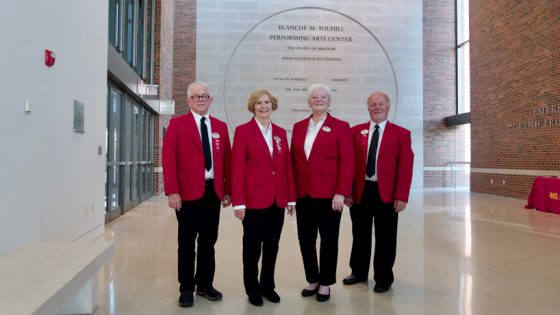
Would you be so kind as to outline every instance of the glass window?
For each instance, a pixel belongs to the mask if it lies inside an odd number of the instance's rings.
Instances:
[[[148,197],[153,196],[154,186],[153,184],[154,180],[154,145],[155,147],[154,136],[155,131],[154,122],[154,115],[149,115],[148,133],[149,137],[148,144],[148,156],[147,160],[149,161],[148,168]]]
[[[120,154],[121,154],[119,146],[120,141],[121,123],[122,94],[112,89],[111,90],[111,98],[109,119],[108,146],[108,156],[107,161],[112,162],[116,161],[120,161]]]
[[[458,114],[470,112],[470,54],[469,50],[470,46],[468,40],[463,46],[458,49],[457,54],[457,79],[458,87],[457,91],[458,95]]]
[[[131,178],[132,158],[133,156],[132,151],[132,147],[133,143],[132,138],[133,132],[132,134],[133,124],[132,115],[133,105],[131,101],[127,99],[125,103],[124,111],[124,115],[123,136],[124,140],[121,145],[123,152],[123,161],[126,161],[126,165],[124,166],[123,179],[123,199],[126,204],[125,205],[126,211],[131,207],[130,202],[132,201],[131,188]]]
[[[124,55],[127,62],[131,65],[133,65],[134,51],[135,28],[134,13],[134,0],[126,0],[126,30],[125,35],[126,43],[124,51]]]
[[[121,205],[120,190],[120,169],[119,165],[107,166],[108,174],[109,185],[110,197],[109,195],[110,207],[106,207],[107,211],[112,211],[118,209],[120,209]]]
[[[121,14],[120,3],[121,0],[109,0],[109,23],[108,32],[109,42],[118,50],[120,50],[120,45],[121,23],[121,17],[120,19]]]
[[[457,41],[459,44],[469,40],[469,0],[457,0]]]
[[[470,55],[469,51],[470,47],[469,42],[469,0],[457,0],[457,112],[458,114],[470,112]]]
[[[136,106],[134,110],[135,118],[135,138],[136,144],[135,153],[136,157],[132,160],[135,160],[139,162],[142,161],[143,141],[143,111],[140,107]]]
[[[117,50],[121,52],[123,58],[135,71],[141,78],[144,78],[146,65],[146,49],[147,45],[146,40],[146,0],[109,0],[108,35],[109,43],[113,45]]]
[[[457,50],[456,54],[457,60],[457,114],[461,114],[470,112],[470,75],[469,14],[469,0],[457,0],[457,27]],[[456,155],[456,161],[460,161],[457,165],[457,173],[453,172],[454,184],[454,188],[464,188],[468,189],[470,186],[470,171],[471,149],[471,139],[470,124],[467,124],[456,129],[457,140]]]
[[[106,171],[106,208],[106,212],[119,211],[121,206],[120,189],[120,166],[118,165],[121,155],[120,141],[121,143],[121,112],[123,95],[117,91],[110,87],[109,88],[107,126],[106,140],[107,146],[107,154],[106,158],[107,162]]]
[[[105,202],[107,220],[112,220],[139,203],[153,195],[154,183],[153,167],[154,137],[154,116],[151,112],[126,94],[109,84],[107,95],[106,161]]]
[[[140,174],[141,168],[140,170],[141,165],[139,164],[140,160],[139,158],[141,149],[140,144],[141,124],[140,126],[141,118],[141,111],[138,105],[134,103],[133,107],[132,128],[131,148],[132,152],[131,159],[132,164],[131,175],[131,200],[136,204],[139,200],[139,181],[141,178]]]
[[[145,35],[145,9],[143,0],[138,0],[137,19],[137,29],[136,52],[136,57],[135,68],[137,73],[142,77],[144,76],[144,57],[145,43],[144,39]]]

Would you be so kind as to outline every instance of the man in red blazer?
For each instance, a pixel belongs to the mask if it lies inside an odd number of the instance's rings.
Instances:
[[[213,287],[213,282],[215,267],[214,247],[218,234],[220,203],[225,207],[231,204],[230,161],[231,148],[226,123],[208,115],[208,111],[212,101],[207,85],[201,82],[194,82],[187,89],[187,102],[191,111],[184,115],[171,119],[163,143],[162,158],[165,193],[168,197],[169,208],[175,209],[178,222],[178,276],[180,287],[179,305],[183,307],[193,306],[193,292],[196,284],[196,293],[210,300],[219,300],[223,295]],[[195,254],[195,242],[198,237],[198,247]],[[195,255],[197,259],[195,272]]]
[[[352,136],[354,149],[355,169],[352,197],[347,199],[347,204],[351,207],[350,211],[352,222],[353,243],[350,260],[352,274],[344,279],[343,284],[350,285],[363,281],[367,281],[371,256],[372,228],[372,220],[375,229],[374,278],[375,282],[374,291],[380,293],[388,291],[394,280],[393,269],[396,254],[398,214],[406,208],[412,179],[413,163],[414,156],[411,146],[411,136],[410,131],[397,125],[390,123],[387,119],[391,102],[387,94],[380,92],[375,92],[368,97],[368,112],[372,121],[352,127]]]

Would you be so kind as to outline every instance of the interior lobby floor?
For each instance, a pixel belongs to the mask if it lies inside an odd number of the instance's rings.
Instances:
[[[463,191],[421,190],[411,192],[410,202],[406,210],[400,214],[397,257],[395,267],[395,282],[388,293],[379,294],[372,291],[374,283],[370,272],[370,282],[348,286],[342,285],[342,279],[350,273],[348,265],[352,239],[349,209],[344,210],[340,232],[337,283],[331,287],[331,299],[323,303],[317,302],[314,297],[304,298],[299,294],[306,284],[297,237],[295,217],[286,216],[276,268],[276,289],[282,300],[278,305],[265,301],[261,308],[249,304],[243,287],[241,245],[243,227],[230,208],[222,209],[218,242],[216,246],[216,270],[214,286],[225,295],[222,301],[213,302],[195,295],[195,306],[185,309],[177,305],[179,293],[176,272],[177,227],[175,215],[167,206],[166,196],[153,197],[107,225],[103,238],[115,240],[116,255],[99,271],[98,307],[94,315],[195,314],[407,314],[543,314],[560,314],[560,215],[524,209],[525,201]]]

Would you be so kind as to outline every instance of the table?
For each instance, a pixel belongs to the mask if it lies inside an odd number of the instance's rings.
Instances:
[[[542,177],[536,177],[534,181],[530,192],[528,198],[526,209],[532,209],[534,208],[540,211],[547,212],[551,212],[556,214],[560,214],[560,178]]]

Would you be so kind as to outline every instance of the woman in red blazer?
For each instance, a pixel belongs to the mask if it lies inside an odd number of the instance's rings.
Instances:
[[[248,123],[238,126],[235,131],[234,142],[232,150],[232,199],[236,217],[242,220],[244,234],[243,239],[243,273],[245,289],[251,304],[258,306],[263,304],[263,297],[272,302],[276,303],[280,301],[280,297],[275,291],[274,273],[279,241],[284,220],[284,207],[291,215],[295,205],[295,193],[289,149],[285,130],[271,122],[270,116],[278,106],[277,99],[266,90],[256,90],[251,95],[248,101],[248,108],[255,116]],[[258,271],[258,263],[262,250],[262,265],[259,282]]]
[[[309,87],[308,103],[312,111],[312,115],[294,125],[291,146],[297,196],[297,219],[298,235],[308,286],[302,290],[302,296],[311,296],[316,294],[317,301],[324,302],[330,298],[330,285],[336,283],[336,272],[338,248],[338,240],[340,221],[345,197],[350,195],[353,175],[353,155],[350,128],[347,122],[332,117],[328,112],[330,101],[330,90],[326,85],[316,84]],[[319,232],[321,238],[320,251],[320,262],[318,262],[316,248],[316,240]]]

